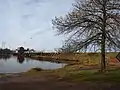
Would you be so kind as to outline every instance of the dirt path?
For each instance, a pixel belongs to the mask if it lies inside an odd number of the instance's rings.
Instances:
[[[100,83],[74,83],[63,80],[48,79],[46,76],[46,78],[34,77],[24,77],[21,76],[17,77],[13,77],[3,78],[0,82],[0,90],[120,90],[120,84],[116,84]]]

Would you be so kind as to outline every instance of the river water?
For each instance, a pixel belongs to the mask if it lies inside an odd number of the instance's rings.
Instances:
[[[13,56],[1,57],[0,55],[0,73],[18,73],[25,72],[33,68],[39,67],[37,68],[47,69],[45,70],[50,69],[56,69],[64,67],[66,64],[61,63],[57,63],[45,61],[40,61],[28,58],[20,59],[16,58],[18,57]]]

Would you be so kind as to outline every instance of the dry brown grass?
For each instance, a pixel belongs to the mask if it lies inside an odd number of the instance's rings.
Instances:
[[[45,56],[37,55],[31,56],[34,58],[38,58],[39,60],[43,60],[41,59],[42,57],[44,61],[45,60],[50,61],[50,60],[54,61],[58,61],[62,62],[62,60],[65,64],[65,62],[70,64],[70,62],[74,64],[78,63],[84,65],[91,65],[89,66],[94,65],[100,65],[100,60],[101,54],[99,53],[58,53],[60,54],[55,53],[57,54],[52,54],[47,56],[43,55]],[[120,64],[118,60],[116,59],[116,55],[119,53],[115,52],[108,52],[107,54],[106,52],[106,57],[107,65],[111,64],[112,65],[117,65],[118,64],[119,65]]]
[[[51,57],[56,58],[57,58],[61,60],[64,59],[73,60],[82,64],[87,65],[98,65],[100,62],[100,53],[68,53],[64,54],[55,55],[54,57],[54,55]],[[110,53],[106,53],[106,56],[107,60],[111,61],[111,60],[116,58],[116,55],[119,53],[115,52],[108,52]]]

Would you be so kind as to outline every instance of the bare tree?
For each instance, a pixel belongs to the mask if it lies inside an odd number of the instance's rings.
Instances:
[[[73,4],[73,10],[69,12],[66,16],[62,17],[54,17],[56,18],[52,20],[53,26],[55,28],[56,28],[59,35],[62,34],[66,34],[69,36],[66,42],[66,44],[71,46],[72,48],[72,50],[77,51],[82,49],[89,50],[87,49],[93,50],[93,46],[95,50],[100,49],[101,51],[101,71],[104,72],[106,68],[105,57],[105,52],[109,50],[118,49],[120,48],[120,0],[85,0],[81,2],[82,1],[78,0]]]

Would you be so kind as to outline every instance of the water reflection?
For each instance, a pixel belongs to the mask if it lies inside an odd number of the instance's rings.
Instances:
[[[0,59],[9,60],[7,59],[11,58],[11,55],[7,54],[3,55],[0,55]]]
[[[33,68],[37,68],[35,67],[48,70],[49,69],[56,69],[64,67],[66,64],[57,62],[53,62],[43,61],[41,59],[41,61],[33,59],[27,58],[25,58],[21,56],[17,57],[10,55],[5,55],[3,56],[4,55],[0,56],[0,73],[16,73],[25,72]]]
[[[19,55],[17,56],[17,60],[21,65],[25,60],[24,56]]]

